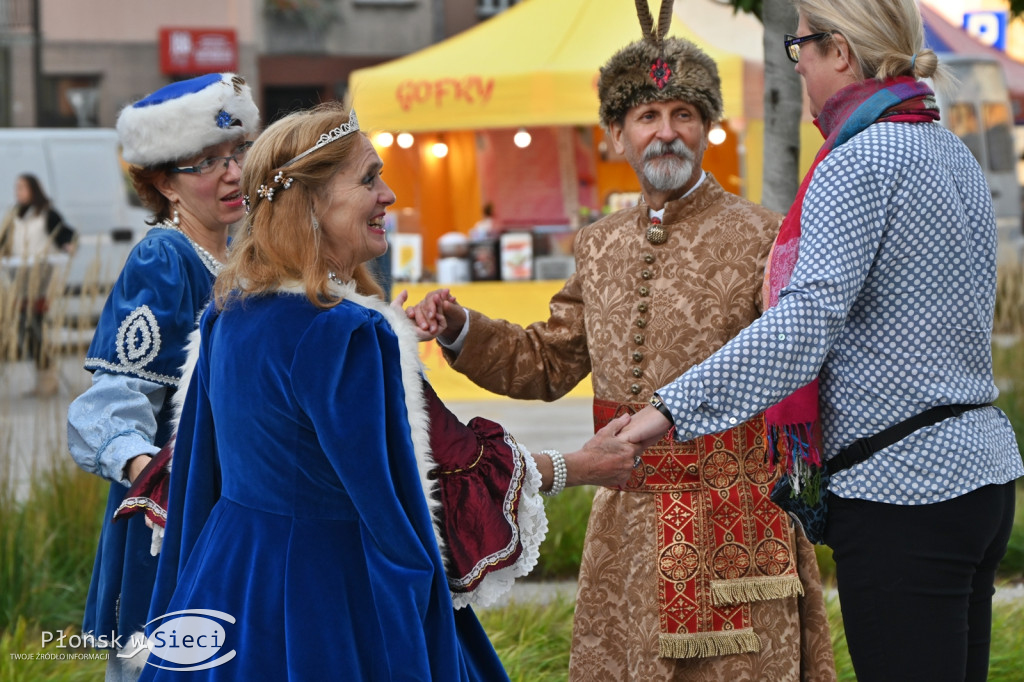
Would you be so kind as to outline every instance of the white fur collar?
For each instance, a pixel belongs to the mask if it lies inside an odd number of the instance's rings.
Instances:
[[[409,417],[411,434],[422,486],[431,516],[435,536],[444,556],[444,541],[439,527],[440,505],[437,482],[428,478],[428,474],[435,466],[430,446],[429,431],[430,427],[422,385],[424,368],[419,356],[419,343],[411,321],[397,310],[376,296],[368,296],[356,293],[354,283],[339,285],[331,283],[331,289],[333,293],[364,307],[377,311],[387,320],[397,337],[401,355],[400,359],[407,410]]]

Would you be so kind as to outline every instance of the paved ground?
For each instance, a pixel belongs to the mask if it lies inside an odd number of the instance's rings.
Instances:
[[[35,370],[29,361],[0,363],[0,480],[12,483],[15,492],[20,497],[24,494],[33,471],[63,459],[70,461],[66,445],[66,419],[68,403],[88,386],[89,376],[81,367],[81,358],[67,356],[60,359],[60,389],[57,397],[45,399],[28,398],[23,395],[34,387]]]

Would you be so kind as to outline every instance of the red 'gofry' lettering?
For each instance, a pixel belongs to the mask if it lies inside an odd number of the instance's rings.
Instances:
[[[400,83],[396,90],[396,98],[403,111],[409,111],[414,105],[425,104],[433,100],[435,106],[442,107],[446,101],[462,101],[469,104],[486,103],[492,96],[494,88],[494,78],[484,79],[480,76],[468,76],[460,79],[444,78],[433,80],[407,80]]]

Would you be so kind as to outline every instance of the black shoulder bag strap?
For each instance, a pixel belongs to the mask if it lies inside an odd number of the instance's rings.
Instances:
[[[896,424],[872,436],[858,439],[842,450],[834,457],[827,461],[826,466],[830,476],[869,459],[873,454],[898,442],[917,430],[974,409],[991,406],[991,402],[983,404],[959,404],[936,406]]]

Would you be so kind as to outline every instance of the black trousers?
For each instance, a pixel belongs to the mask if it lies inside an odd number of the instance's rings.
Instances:
[[[33,359],[37,369],[47,369],[52,363],[51,352],[44,346],[44,330],[46,306],[45,299],[33,302],[27,301],[22,302],[19,313],[18,338],[17,359]]]
[[[998,485],[989,485],[949,501],[927,505],[907,506],[831,497],[825,541],[832,548],[837,570],[837,583],[847,641],[858,682],[941,682],[984,681],[987,677],[991,631],[991,606],[996,568],[1005,554],[1013,522],[1015,501],[1014,482]]]

